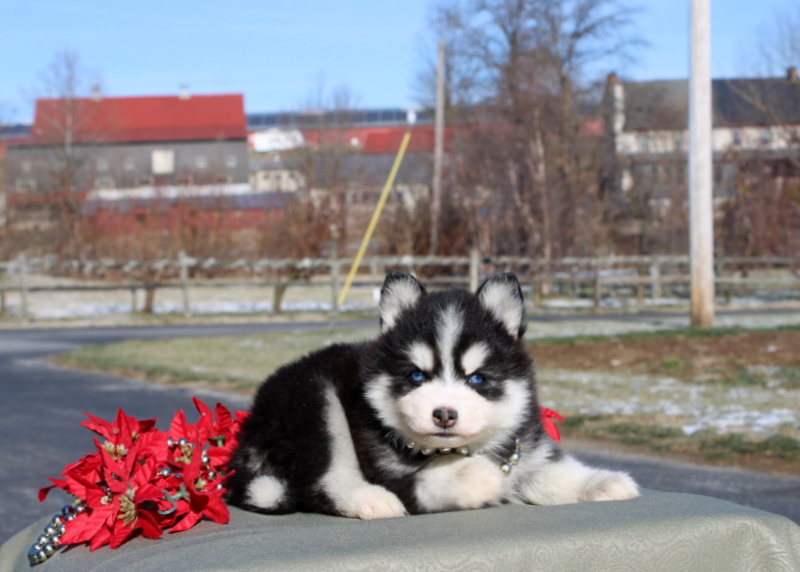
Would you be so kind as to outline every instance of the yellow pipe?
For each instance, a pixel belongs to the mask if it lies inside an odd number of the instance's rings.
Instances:
[[[411,131],[405,133],[393,165],[382,192],[352,267],[342,290],[337,301],[337,306],[341,306],[345,300],[356,273],[359,268],[369,242],[376,226],[401,163],[411,136]]]

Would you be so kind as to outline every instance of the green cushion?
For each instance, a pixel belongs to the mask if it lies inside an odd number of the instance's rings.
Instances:
[[[800,570],[800,527],[784,517],[704,496],[646,491],[642,497],[627,501],[545,507],[508,505],[494,508],[374,521],[364,521],[311,514],[265,516],[232,509],[230,525],[202,522],[188,531],[153,540],[137,538],[112,551],[106,546],[91,553],[84,545],[57,553],[47,562],[32,568],[44,572],[67,571],[112,571],[313,570],[526,570],[569,571],[592,570],[705,571]],[[26,554],[48,520],[44,519],[19,533],[0,548],[0,572],[31,570]]]

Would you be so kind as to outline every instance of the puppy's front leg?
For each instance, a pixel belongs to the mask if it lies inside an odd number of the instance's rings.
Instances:
[[[504,476],[499,466],[487,457],[470,457],[446,456],[432,460],[430,464],[419,472],[415,478],[415,493],[419,507],[425,512],[436,512],[454,510],[479,508],[483,506],[499,503],[502,495]]]
[[[627,473],[596,468],[587,466],[565,453],[561,453],[555,460],[548,460],[536,466],[526,466],[519,472],[522,480],[516,484],[516,488],[522,496],[525,502],[538,505],[554,505],[593,501],[624,500],[639,496],[638,486]]]

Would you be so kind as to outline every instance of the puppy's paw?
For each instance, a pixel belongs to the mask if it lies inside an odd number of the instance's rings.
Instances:
[[[398,497],[386,489],[382,487],[374,485],[366,485],[353,491],[353,496],[350,508],[347,512],[346,516],[354,517],[366,520],[377,519],[390,518],[406,516],[407,512],[403,504]]]
[[[419,473],[417,478],[416,495],[420,506],[427,512],[478,508],[499,502],[502,494],[504,476],[498,466],[486,457],[463,458],[450,456],[437,461]]]
[[[502,495],[504,475],[496,464],[486,457],[475,457],[464,459],[459,465],[453,486],[458,490],[460,508],[468,509],[479,508],[487,504],[499,502]]]
[[[601,501],[624,500],[634,498],[639,496],[639,492],[638,487],[632,478],[625,473],[598,470],[587,483],[582,496],[581,501]]]

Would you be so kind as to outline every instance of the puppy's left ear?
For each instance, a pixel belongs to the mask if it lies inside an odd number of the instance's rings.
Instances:
[[[381,332],[385,332],[393,327],[402,311],[414,305],[426,292],[423,286],[411,275],[399,272],[390,271],[387,275],[381,291],[381,296],[379,304]]]
[[[507,331],[515,338],[521,338],[525,331],[525,312],[522,291],[516,276],[512,273],[503,273],[493,276],[481,285],[476,294],[482,306],[495,316],[497,320],[501,322]]]

